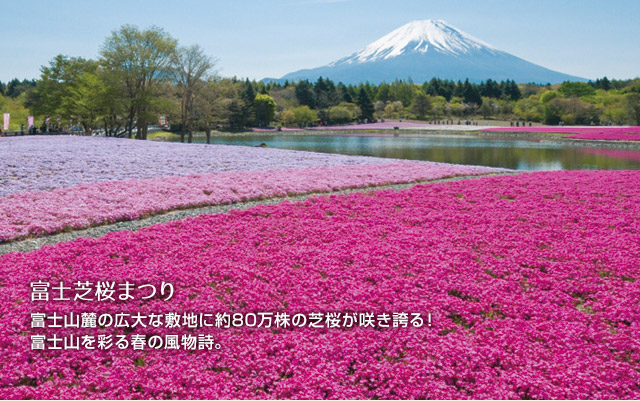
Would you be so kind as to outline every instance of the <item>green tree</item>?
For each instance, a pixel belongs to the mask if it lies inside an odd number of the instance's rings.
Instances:
[[[64,98],[64,103],[67,109],[73,115],[80,121],[85,131],[89,133],[96,127],[98,120],[102,117],[106,110],[104,100],[107,95],[105,86],[98,74],[89,72],[84,72],[77,79],[75,83],[69,90],[68,96]]]
[[[317,113],[306,105],[302,105],[291,109],[293,120],[298,127],[305,127],[313,124],[318,121]]]
[[[326,80],[321,77],[320,76],[314,86],[315,106],[318,109],[324,109],[336,105],[339,101],[338,93],[335,86],[331,80],[327,79]]]
[[[504,97],[511,100],[515,101],[519,100],[522,96],[521,92],[515,81],[508,80],[501,83],[501,87]]]
[[[177,41],[159,27],[152,27],[143,31],[132,25],[123,25],[119,30],[112,32],[111,36],[107,38],[101,49],[101,63],[109,73],[116,75],[117,79],[113,79],[112,82],[119,82],[128,102],[129,111],[127,129],[131,136],[135,120],[137,128],[136,139],[146,139],[148,122],[154,118],[158,105],[159,83],[169,80],[172,75],[172,63],[177,45]]]
[[[243,102],[242,113],[242,126],[245,127],[250,125],[254,123],[256,117],[255,112],[254,103],[256,95],[256,91],[254,87],[252,82],[247,78],[244,83],[244,88],[241,93],[241,98]]]
[[[328,119],[329,123],[334,124],[344,124],[353,121],[356,117],[355,111],[352,107],[348,107],[345,103],[338,104],[340,105],[333,106],[328,109]]]
[[[266,94],[260,94],[260,93],[255,96],[254,104],[256,120],[256,124],[259,126],[268,126],[270,122],[274,120],[276,108],[276,103],[272,97]]]
[[[566,97],[575,96],[581,97],[588,96],[593,96],[596,92],[594,88],[590,85],[584,82],[575,82],[565,81],[558,90],[562,95]]]
[[[420,89],[414,98],[413,104],[411,106],[411,111],[418,119],[423,120],[431,111],[431,103],[429,97]]]
[[[478,105],[478,106],[482,104],[482,101],[480,93],[478,89],[475,85],[471,84],[467,78],[462,86],[462,96],[465,103]]]
[[[315,98],[311,84],[307,80],[303,80],[298,82],[295,89],[295,94],[298,101],[300,105],[305,105],[311,108],[315,108]]]
[[[360,108],[361,112],[361,118],[367,120],[373,120],[374,107],[368,94],[364,87],[361,87],[358,93],[357,103]]]
[[[631,93],[626,95],[625,100],[625,104],[627,112],[629,122],[633,125],[640,125],[640,93]]]
[[[59,55],[51,60],[48,66],[41,67],[41,77],[32,91],[27,92],[26,105],[32,110],[34,114],[43,118],[47,116],[59,116],[65,120],[71,117],[76,117],[77,110],[73,110],[73,103],[70,99],[78,89],[77,86],[83,78],[86,78],[85,73],[95,74],[97,70],[97,64],[95,61]]]
[[[209,56],[205,55],[203,49],[196,45],[189,47],[180,47],[173,55],[173,70],[175,83],[180,102],[181,141],[184,142],[185,136],[185,130],[189,133],[188,142],[192,143],[192,128],[195,115],[195,101],[207,83],[207,78],[216,62]]]
[[[489,101],[484,101],[478,110],[478,112],[486,119],[492,115],[493,111],[493,110]]]
[[[557,98],[559,95],[560,94],[556,91],[552,90],[548,90],[548,91],[543,92],[540,97],[540,102],[544,104],[555,98]]]
[[[377,93],[375,98],[377,101],[388,102],[386,101],[391,101],[391,88],[389,84],[382,82],[378,87]]]
[[[353,103],[354,96],[353,98],[351,91],[351,90],[347,87],[341,82],[336,86],[336,90],[338,95],[339,100],[343,102]]]
[[[561,120],[562,122],[562,115],[566,112],[566,108],[563,102],[564,99],[559,98],[555,98],[545,103],[543,111],[543,122],[548,125],[558,125]]]
[[[12,98],[16,98],[28,90],[36,86],[36,80],[26,80],[20,81],[16,78],[15,78],[8,82],[5,88],[0,87],[0,93],[8,97]]]

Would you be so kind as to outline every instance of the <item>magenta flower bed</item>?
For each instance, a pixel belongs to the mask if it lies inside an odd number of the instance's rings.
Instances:
[[[317,191],[324,192],[347,188],[428,180],[459,175],[477,175],[506,170],[422,162],[397,162],[385,164],[338,166],[251,172],[230,172],[226,173],[103,182],[81,185],[49,191],[24,192],[0,198],[0,242],[30,236],[37,236],[69,229],[77,229],[93,225],[124,220],[138,219],[146,215],[182,208],[231,203],[247,200],[280,197]]]
[[[608,127],[574,126],[551,127],[553,126],[538,126],[536,127],[504,127],[484,129],[484,131],[497,132],[521,132],[544,133],[566,133],[573,134],[564,137],[579,139],[604,140],[618,140],[635,141],[640,140],[640,126]]]
[[[0,331],[0,398],[289,398],[406,399],[509,398],[640,399],[640,186],[639,171],[561,171],[422,185],[398,192],[384,191],[315,198],[302,203],[261,207],[158,225],[134,232],[117,232],[98,239],[81,239],[29,252],[0,256],[0,312],[3,316]],[[154,327],[75,329],[30,328],[31,313],[66,314],[73,312],[164,314],[169,313],[334,312],[431,313],[433,323],[417,328],[213,328],[199,329]],[[124,335],[211,334],[220,350],[140,350],[112,348],[108,350],[31,350],[31,335],[109,334],[113,332]],[[31,301],[30,282],[64,283],[110,281],[160,284],[168,281],[175,286],[174,298],[111,302]]]

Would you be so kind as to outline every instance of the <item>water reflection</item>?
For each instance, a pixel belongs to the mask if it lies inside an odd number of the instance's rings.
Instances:
[[[235,136],[213,137],[211,142],[217,144],[255,146],[264,143],[274,148],[354,155],[363,155],[390,158],[421,160],[471,165],[480,165],[532,171],[537,170],[615,169],[640,169],[640,150],[613,151],[608,149],[582,148],[557,141],[541,141],[539,137],[526,137],[515,139],[457,136],[402,137],[382,136],[349,136],[317,135],[307,136],[282,134],[277,136],[269,135]],[[204,142],[203,138],[196,141]]]

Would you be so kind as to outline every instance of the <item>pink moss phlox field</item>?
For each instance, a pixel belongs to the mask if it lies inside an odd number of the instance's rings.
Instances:
[[[46,191],[26,192],[11,195],[0,198],[0,242],[28,236],[35,236],[52,233],[67,229],[77,229],[93,225],[124,220],[133,220],[151,214],[181,208],[233,203],[242,201],[276,197],[313,192],[326,192],[346,188],[430,180],[458,175],[476,175],[505,170],[480,167],[405,161],[385,164],[322,167],[268,171],[240,172],[156,178],[151,179],[102,182]]]
[[[640,171],[560,171],[421,185],[397,192],[389,190],[309,199],[305,202],[263,206],[158,225],[134,232],[115,232],[98,239],[81,239],[27,253],[12,253],[0,257],[0,343],[0,398],[202,398],[485,399],[640,399]],[[255,328],[207,329],[223,347],[216,351],[142,351],[112,349],[107,351],[30,351],[30,336],[46,329],[29,329],[31,312],[65,313],[72,311],[164,313],[187,311],[235,312],[318,311],[432,312],[432,326],[415,329],[261,329]],[[174,298],[169,303],[158,299],[132,302],[31,302],[29,283],[39,280],[54,282],[96,281],[171,282],[176,287]],[[177,329],[137,328],[132,333],[160,335]],[[69,329],[48,329],[63,336]]]
[[[116,138],[72,136],[25,136],[25,137],[0,137],[0,196],[27,191],[38,191],[69,187],[82,184],[114,180],[145,179],[172,176],[187,176],[195,174],[210,174],[233,171],[252,171],[281,170],[297,168],[369,164],[385,164],[395,160],[390,159],[265,148],[238,146],[174,143],[133,140]]]
[[[566,138],[597,140],[612,140],[635,141],[640,140],[640,126],[607,126],[603,127],[579,126],[534,126],[532,127],[496,127],[484,129],[483,131],[498,132],[520,132],[543,133],[565,133],[574,134],[565,136]]]

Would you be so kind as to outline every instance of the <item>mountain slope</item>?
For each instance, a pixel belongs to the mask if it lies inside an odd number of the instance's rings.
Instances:
[[[397,78],[402,79],[412,78],[416,82],[423,82],[435,77],[444,79],[461,80],[468,78],[474,83],[490,79],[498,81],[510,79],[517,82],[554,83],[570,80],[584,81],[585,79],[550,70],[504,52],[440,20],[423,20],[410,22],[386,35],[357,52],[322,67],[297,71],[285,75],[280,80],[316,79],[321,76],[337,81],[355,84],[366,81],[373,83],[390,82]]]

